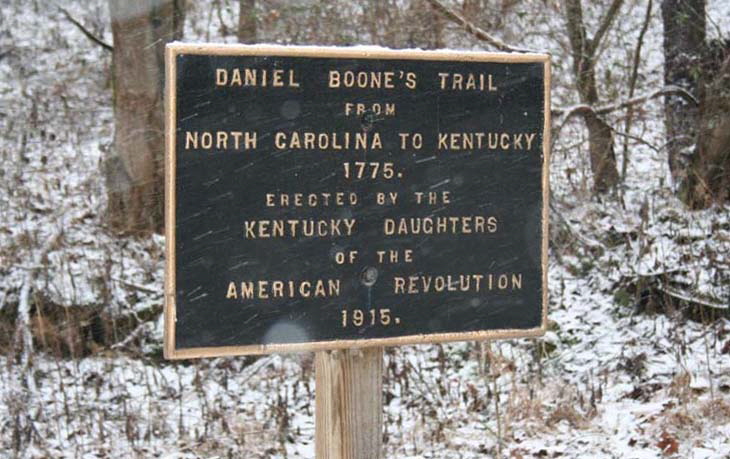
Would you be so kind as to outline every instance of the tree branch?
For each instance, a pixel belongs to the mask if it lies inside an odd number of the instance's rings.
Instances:
[[[604,115],[622,109],[640,105],[650,100],[660,96],[677,96],[697,106],[699,103],[695,97],[685,89],[675,86],[667,86],[654,92],[629,99],[619,103],[606,105],[599,107],[595,107],[585,104],[581,104],[570,107],[551,109],[551,116],[562,116],[566,119],[578,114],[589,112],[593,112],[599,115]]]
[[[612,131],[617,135],[622,137],[627,140],[633,140],[638,143],[640,143],[650,148],[659,154],[664,146],[657,146],[647,141],[640,137],[632,135],[626,132],[622,132],[612,128]],[[625,170],[623,174],[625,177]]]
[[[143,334],[143,332],[150,331],[154,330],[154,325],[150,322],[142,322],[130,333],[126,337],[120,341],[111,345],[110,348],[113,349],[117,349],[122,348],[127,346],[136,338]]]
[[[634,51],[632,69],[629,81],[629,91],[628,95],[629,99],[634,97],[638,75],[638,69],[640,64],[641,50],[643,45],[644,39],[651,17],[653,1],[649,0],[647,6],[644,21],[638,37],[636,46]],[[625,122],[625,131],[627,135],[624,139],[623,146],[622,177],[625,178],[629,160],[629,152],[628,145],[629,139],[628,135],[631,131],[633,116],[633,107],[629,107]]]
[[[661,96],[678,96],[695,105],[699,105],[697,99],[685,89],[675,86],[668,86],[649,94],[630,99],[620,103],[607,105],[596,108],[590,105],[585,104],[581,104],[570,107],[551,109],[551,116],[555,119],[562,117],[560,124],[553,131],[551,136],[553,140],[551,146],[554,146],[563,128],[572,117],[576,115],[585,115],[589,113],[604,115],[620,109],[632,107],[642,104],[654,98]]]
[[[581,231],[576,229],[569,221],[556,207],[552,201],[549,202],[550,214],[552,216],[557,216],[558,220],[573,237],[585,246],[589,248],[605,248],[605,246],[600,242],[587,236]]]
[[[60,6],[56,5],[57,7],[66,18],[68,20],[74,25],[89,39],[93,42],[100,46],[104,49],[108,51],[113,51],[113,47],[94,35],[79,22],[74,18],[73,18],[69,12]]]
[[[593,57],[596,51],[616,16],[623,3],[623,0],[613,0],[613,1],[603,18],[600,25],[593,38],[589,41],[587,49],[589,56]]]
[[[516,47],[505,43],[472,23],[456,12],[442,4],[439,0],[427,0],[432,7],[446,18],[455,23],[463,27],[469,33],[479,40],[487,43],[501,51],[516,52],[525,53],[534,51],[528,49]]]
[[[47,265],[45,261],[48,255],[53,248],[58,246],[59,241],[62,237],[63,233],[59,232],[48,239],[45,245],[39,250],[35,254],[33,261],[33,268],[27,271],[20,291],[17,310],[15,337],[16,343],[18,348],[22,349],[20,356],[19,376],[21,380],[23,388],[32,393],[36,385],[34,375],[32,369],[32,357],[34,350],[30,316],[32,305],[32,295],[35,282],[41,269]]]
[[[581,0],[566,0],[565,5],[565,13],[568,32],[568,36],[571,46],[571,50],[573,58],[574,68],[576,73],[581,69],[580,62],[588,57],[586,53],[587,46],[586,41],[586,33],[583,20]]]
[[[643,45],[645,33],[646,33],[651,18],[652,6],[652,0],[649,0],[648,3],[643,24],[638,37],[636,47],[634,51],[633,62],[629,85],[629,98],[633,98],[635,91],[636,83],[638,76],[638,68],[640,63],[641,51]]]

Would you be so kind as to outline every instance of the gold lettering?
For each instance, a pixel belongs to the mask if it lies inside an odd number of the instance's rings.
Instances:
[[[271,291],[272,289],[272,295],[274,298],[283,297],[284,295],[283,291],[284,283],[281,281],[273,281]]]
[[[224,131],[217,131],[216,136],[216,148],[219,149],[227,149],[228,139],[228,134]]]
[[[294,70],[289,70],[289,86],[292,87],[300,87],[300,83],[295,80],[295,74]]]
[[[340,294],[340,280],[338,279],[335,280],[332,279],[328,280],[329,290],[329,295],[332,296],[339,296]]]
[[[244,222],[244,237],[247,239],[298,237],[330,237],[351,236],[354,232],[356,221],[355,219],[343,219],[313,220],[309,219],[307,220],[252,220]]]
[[[432,275],[426,275],[420,274],[405,277],[393,276],[393,293],[398,294],[420,294],[454,292],[479,292],[485,289],[489,291],[494,290],[520,290],[522,286],[522,273],[488,273]],[[482,282],[486,279],[486,283]]]
[[[212,146],[212,136],[210,132],[203,132],[201,135],[201,146],[205,149],[210,149]]]
[[[226,69],[218,68],[216,70],[216,85],[221,86],[222,86],[226,85],[228,78],[228,73]]]
[[[273,76],[272,85],[274,87],[282,87],[284,86],[283,77],[283,72],[285,72],[281,69],[277,69],[273,71],[272,78]]]
[[[317,281],[315,289],[315,297],[325,297],[326,295],[326,291],[324,285],[324,283],[320,280],[321,281]]]
[[[241,78],[241,74],[239,69],[234,69],[232,72],[231,83],[230,81],[230,86],[236,85],[241,86],[242,84]]]
[[[333,88],[338,88],[340,85],[340,74],[338,71],[332,70],[329,73],[328,87]]]
[[[490,233],[495,233],[497,230],[497,218],[493,216],[492,216],[487,219],[487,228]]]
[[[433,234],[456,234],[495,233],[498,229],[498,222],[497,217],[493,216],[459,216],[427,217],[387,218],[383,219],[383,234],[387,236],[415,235],[422,234],[428,235]]]
[[[197,149],[198,147],[198,133],[196,132],[192,132],[188,131],[186,132],[186,136],[185,149],[187,150],[191,148],[191,144],[192,144],[192,148]]]
[[[244,132],[240,131],[217,131],[209,132],[185,131],[185,149],[207,149],[226,150],[230,149],[241,150],[241,139],[243,139],[243,148],[247,149],[255,149],[257,146],[257,133],[248,131]],[[232,137],[233,141],[229,141]]]
[[[247,87],[256,86],[265,87],[270,86],[274,88],[287,87],[300,87],[299,83],[296,79],[295,70],[275,69],[271,70],[251,68],[237,68],[231,69],[217,68],[215,74],[215,82],[216,86],[241,87]]]
[[[267,299],[269,298],[268,293],[267,286],[268,288],[268,281],[259,281],[258,284],[258,297],[263,299]]]
[[[257,84],[257,73],[256,69],[246,68],[244,70],[244,84],[247,86],[256,86]]]
[[[274,142],[277,149],[282,149],[286,148],[285,143],[286,137],[285,133],[277,132],[274,137]]]
[[[226,296],[227,299],[234,299],[238,297],[237,295],[236,286],[234,282],[230,282],[228,288],[228,290]]]
[[[525,136],[527,144],[527,150],[531,150],[532,143],[536,135],[536,133],[529,133],[531,134],[526,134]]]
[[[254,230],[254,229],[256,225],[256,221],[248,221],[244,222],[246,237],[248,239],[255,239],[256,237]]]
[[[258,223],[258,237],[261,238],[269,238],[270,236],[269,230],[268,228],[270,224],[270,220],[260,220]]]
[[[500,137],[500,145],[503,150],[507,150],[508,149],[510,145],[509,141],[510,137],[508,133],[502,133]]]
[[[311,295],[311,282],[305,281],[301,283],[299,288],[299,292],[302,297],[307,298]]]
[[[394,293],[397,294],[404,294],[405,292],[405,279],[401,277],[394,277]]]
[[[413,294],[418,293],[418,291],[416,287],[416,284],[419,278],[418,276],[409,276],[409,280],[408,291],[409,294]]]
[[[494,75],[490,74],[488,76],[488,90],[494,92],[495,90],[496,92],[498,88],[493,84],[493,76]]]
[[[417,84],[417,78],[415,73],[413,72],[407,72],[406,75],[406,87],[410,89],[415,89]]]
[[[253,282],[241,282],[241,298],[244,299],[250,299],[254,297],[254,286]]]

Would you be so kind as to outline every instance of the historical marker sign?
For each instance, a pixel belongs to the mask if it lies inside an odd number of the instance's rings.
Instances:
[[[549,61],[547,55],[333,48],[172,44],[167,47],[167,263],[165,355],[174,358],[540,335],[545,328],[549,127]]]

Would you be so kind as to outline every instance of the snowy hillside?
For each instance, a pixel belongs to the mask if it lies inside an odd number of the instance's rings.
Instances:
[[[0,458],[199,457],[314,458],[314,374],[312,353],[170,362],[162,359],[162,312],[165,237],[139,238],[115,235],[106,224],[105,160],[114,142],[110,52],[89,39],[69,18],[106,43],[113,44],[106,1],[69,1],[54,3],[6,0],[0,6],[0,400]],[[384,388],[385,458],[663,458],[722,459],[730,456],[730,205],[691,212],[676,198],[666,159],[662,97],[637,106],[627,133],[625,109],[606,115],[616,132],[615,147],[625,177],[616,196],[597,197],[592,193],[586,129],[577,117],[555,116],[551,171],[549,290],[549,330],[544,338],[386,348]],[[339,15],[357,23],[370,7],[340,0],[333,2],[272,0],[258,2],[261,42],[382,44],[382,29],[327,25]],[[525,0],[513,3],[495,34],[515,44],[552,54],[554,110],[563,114],[578,103],[563,16],[556,1]],[[601,101],[606,105],[627,99],[631,59],[647,6],[644,0],[626,1],[603,46],[597,70]],[[215,2],[188,2],[184,42],[236,42],[237,2],[223,0]],[[662,19],[655,1],[643,45],[636,95],[650,94],[663,86]],[[713,37],[730,38],[730,13],[726,0],[708,2],[708,30]],[[445,46],[456,49],[490,49],[449,21],[444,24]],[[592,31],[605,6],[584,1],[586,20]],[[415,8],[429,10],[426,1],[414,1]],[[406,11],[407,0],[392,3]]]

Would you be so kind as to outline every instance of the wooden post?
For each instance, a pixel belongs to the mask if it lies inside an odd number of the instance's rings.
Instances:
[[[377,459],[381,458],[382,442],[382,395],[383,347],[352,349],[316,352],[315,361],[316,383],[316,420],[315,445],[317,459]]]

